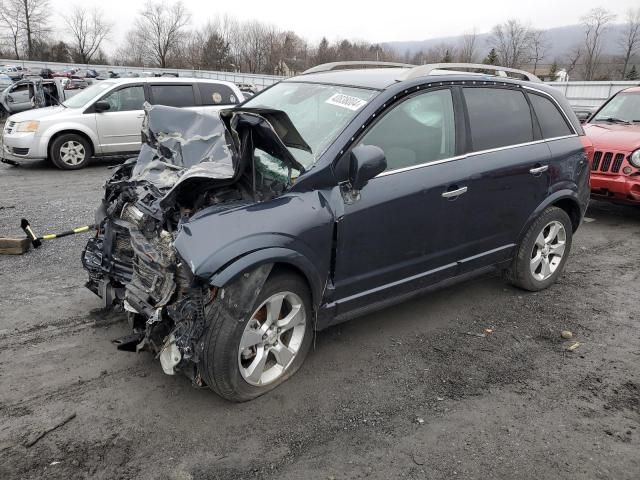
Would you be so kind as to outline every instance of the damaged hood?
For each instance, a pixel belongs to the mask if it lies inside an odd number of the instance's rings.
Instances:
[[[285,113],[277,110],[255,109],[234,109],[208,113],[158,105],[151,106],[147,103],[144,107],[145,113],[142,130],[142,147],[137,159],[131,159],[120,168],[131,169],[131,175],[121,182],[135,186],[137,201],[148,213],[157,218],[161,218],[163,210],[171,206],[182,189],[198,188],[203,182],[210,186],[213,181],[221,185],[235,182],[245,169],[254,148],[259,148],[281,161],[286,168],[304,172],[304,168],[291,154],[287,146],[311,151]],[[118,184],[117,171],[111,183]]]

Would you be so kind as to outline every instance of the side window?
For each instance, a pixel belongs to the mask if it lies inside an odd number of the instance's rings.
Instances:
[[[535,94],[529,94],[529,98],[541,128],[543,139],[551,138],[569,135],[573,133],[557,107],[548,99],[542,96]]]
[[[179,85],[161,84],[154,85],[151,85],[151,94],[154,104],[178,107],[190,107],[195,106],[195,99],[192,85],[190,84]]]
[[[385,153],[387,161],[387,171],[417,165],[455,156],[455,129],[453,103],[450,90],[444,89],[420,94],[406,100],[394,107],[380,119],[362,139],[360,143],[379,146]]]
[[[524,94],[520,91],[501,88],[480,88],[463,88],[470,123],[472,146],[474,151],[484,150],[529,142],[533,140],[533,126],[530,109]]]
[[[199,83],[198,86],[200,92],[201,100],[203,105],[232,105],[238,103],[238,99],[231,88],[226,85],[213,83]]]
[[[102,99],[110,104],[110,108],[107,112],[116,112],[125,111],[142,110],[145,99],[143,86],[133,86],[122,88],[113,92]]]

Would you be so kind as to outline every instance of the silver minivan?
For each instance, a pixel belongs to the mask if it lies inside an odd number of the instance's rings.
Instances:
[[[9,116],[5,124],[2,141],[2,157],[9,160],[48,159],[58,168],[71,170],[85,167],[92,156],[112,156],[138,152],[141,145],[141,128],[144,115],[143,102],[186,108],[206,112],[227,108],[244,101],[243,94],[235,84],[219,80],[176,78],[129,78],[105,80],[98,82],[56,106],[30,110]]]

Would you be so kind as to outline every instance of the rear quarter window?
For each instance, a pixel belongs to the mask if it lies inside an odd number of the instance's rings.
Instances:
[[[549,99],[537,94],[530,93],[529,97],[540,126],[543,138],[545,139],[564,136],[574,134],[562,114],[554,104]]]
[[[237,104],[239,100],[231,88],[226,85],[211,83],[198,83],[202,105],[232,105]]]
[[[195,97],[193,87],[191,84],[158,84],[150,86],[153,104],[177,107],[191,107],[195,106]]]
[[[472,146],[474,151],[484,150],[529,142],[533,140],[533,125],[529,105],[524,95],[521,91],[502,88],[491,88],[479,87],[463,89],[470,122]]]

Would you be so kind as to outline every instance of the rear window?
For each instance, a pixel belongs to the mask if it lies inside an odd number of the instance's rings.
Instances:
[[[480,88],[463,88],[468,111],[470,123],[472,145],[474,151],[484,150],[529,142],[533,140],[533,127],[529,105],[523,93],[519,91],[502,88]]]
[[[226,85],[213,83],[199,83],[198,86],[200,92],[201,100],[203,105],[232,105],[238,103],[238,99],[232,89]]]
[[[541,128],[543,139],[551,138],[569,135],[573,133],[562,115],[556,106],[548,99],[542,96],[535,94],[529,94],[529,98]]]
[[[195,106],[195,98],[192,84],[176,85],[165,84],[159,85],[151,85],[151,96],[153,100],[153,104],[177,107],[190,107]]]

